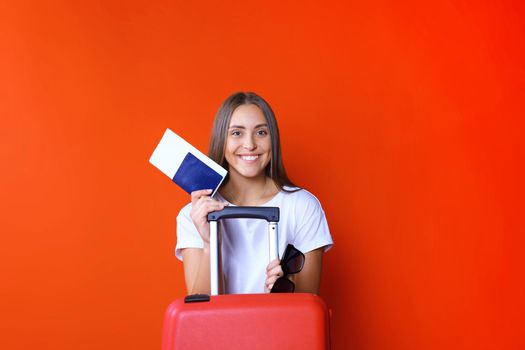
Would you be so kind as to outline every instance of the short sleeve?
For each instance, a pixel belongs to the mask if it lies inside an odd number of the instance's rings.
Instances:
[[[185,248],[203,248],[204,245],[201,237],[191,219],[190,215],[191,207],[191,203],[182,208],[177,217],[177,240],[175,252],[176,257],[180,260],[182,260],[181,250]]]
[[[296,231],[293,244],[298,249],[304,253],[323,247],[325,252],[329,250],[333,245],[333,241],[329,229],[325,214],[319,201],[313,194],[303,189],[297,192],[298,196],[295,205],[296,227]]]

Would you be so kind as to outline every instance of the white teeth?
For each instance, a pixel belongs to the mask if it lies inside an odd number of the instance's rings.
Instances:
[[[254,156],[241,156],[241,159],[249,161],[255,160],[259,157],[256,155]]]

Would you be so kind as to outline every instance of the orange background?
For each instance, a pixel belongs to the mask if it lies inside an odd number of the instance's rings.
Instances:
[[[336,245],[325,258],[322,294],[333,311],[333,338],[336,349],[525,349],[524,322],[525,307],[524,264],[524,179],[525,9],[522,1],[362,1],[247,2],[243,1],[2,1],[0,5],[0,161],[1,234],[0,255],[0,348],[5,349],[159,349],[162,318],[168,302],[185,294],[182,265],[173,257],[176,213],[190,198],[147,161],[166,127],[176,131],[205,152],[214,113],[223,99],[236,90],[254,90],[266,98],[276,111],[282,132],[284,159],[292,179],[316,194],[323,204]]]

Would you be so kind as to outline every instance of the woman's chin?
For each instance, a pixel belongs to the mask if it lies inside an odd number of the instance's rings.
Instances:
[[[236,174],[240,177],[248,179],[256,179],[262,177],[264,177],[264,171],[241,171]]]

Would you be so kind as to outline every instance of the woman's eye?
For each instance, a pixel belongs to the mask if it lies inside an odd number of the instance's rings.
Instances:
[[[261,136],[265,136],[269,133],[265,130],[259,130],[258,132],[257,130],[257,135]]]
[[[239,131],[232,131],[231,134],[233,136],[240,136],[241,134],[241,132]]]

